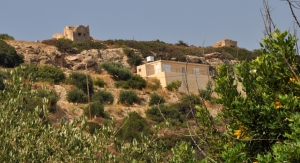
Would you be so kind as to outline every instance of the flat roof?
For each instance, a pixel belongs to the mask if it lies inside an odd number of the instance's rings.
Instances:
[[[156,60],[158,61],[148,62],[142,65],[155,63],[164,62],[165,63],[166,62],[178,64],[182,64],[186,65],[186,64],[190,65],[205,66],[211,66],[207,64],[192,63],[188,62],[173,61],[167,60]]]

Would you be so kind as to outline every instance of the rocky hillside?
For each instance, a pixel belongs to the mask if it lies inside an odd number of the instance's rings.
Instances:
[[[91,70],[96,70],[99,65],[104,62],[110,61],[114,61],[121,62],[125,67],[130,67],[127,61],[127,57],[124,52],[122,48],[95,49],[85,50],[77,54],[73,54],[63,53],[59,51],[55,46],[46,45],[42,43],[38,42],[31,42],[12,40],[8,40],[7,42],[16,49],[19,54],[23,54],[25,63],[42,64],[40,65],[47,64],[63,67],[72,70],[81,70],[85,69],[85,64]],[[211,52],[213,53],[204,54],[204,56],[186,55],[189,62],[196,63],[201,63],[210,65],[214,67],[221,64],[233,64],[237,62],[236,60],[224,59],[224,56],[219,52]],[[159,54],[152,52],[153,56],[159,56]],[[139,50],[135,50],[138,54],[142,55]],[[177,58],[171,58],[171,60],[177,60]]]

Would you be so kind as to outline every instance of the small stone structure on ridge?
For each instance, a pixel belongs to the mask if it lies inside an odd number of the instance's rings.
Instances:
[[[223,40],[216,42],[213,47],[225,47],[223,46],[232,47],[237,47],[237,41],[234,41],[230,39],[223,39]]]
[[[76,42],[87,41],[91,39],[90,36],[89,27],[88,25],[86,26],[81,25],[77,26],[66,26],[64,29],[63,35],[62,33],[55,33],[52,37],[53,39],[57,39],[62,38],[69,39]]]

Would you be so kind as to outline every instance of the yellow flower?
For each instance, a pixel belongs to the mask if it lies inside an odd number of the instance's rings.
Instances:
[[[241,134],[241,130],[234,130],[234,134],[233,135],[237,137],[238,140]]]
[[[278,101],[276,101],[275,104],[276,105],[276,109],[279,109],[281,107],[281,103]]]
[[[290,78],[289,82],[290,81],[291,82],[295,82],[295,78]]]

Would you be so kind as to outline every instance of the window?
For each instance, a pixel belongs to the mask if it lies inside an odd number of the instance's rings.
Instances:
[[[138,69],[138,72],[141,72],[141,69]]]
[[[194,74],[199,74],[199,68],[194,68]]]
[[[186,73],[186,67],[182,67],[182,73]]]
[[[169,65],[163,64],[163,71],[166,72],[171,72],[171,65]]]

